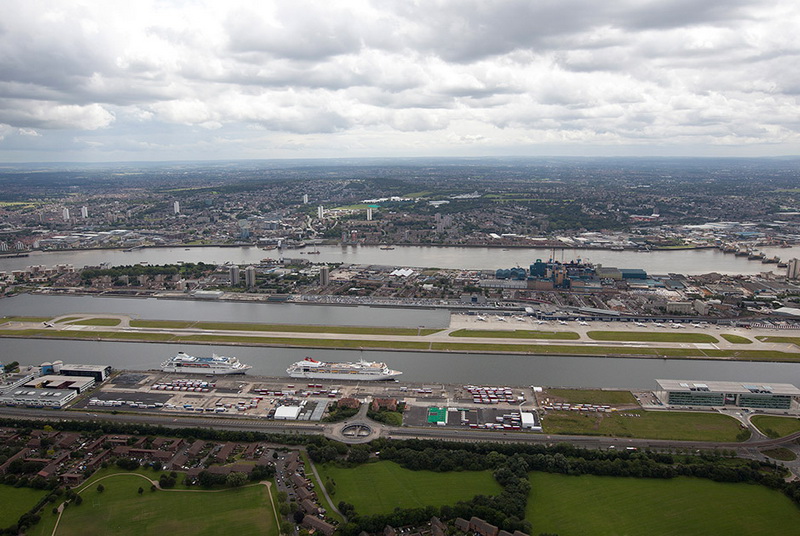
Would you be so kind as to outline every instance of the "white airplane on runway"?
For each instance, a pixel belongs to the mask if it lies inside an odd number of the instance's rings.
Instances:
[[[646,327],[646,324],[645,324],[641,322],[634,322],[635,325],[639,327]]]
[[[584,321],[579,321],[579,325],[584,326],[589,326],[588,322]]]
[[[523,322],[527,321],[526,320],[524,317],[518,316],[513,317],[518,321]]]
[[[501,316],[496,315],[495,317],[498,321],[502,321],[505,322],[506,320],[507,319]]]
[[[559,320],[559,324],[564,325],[568,325],[567,321],[563,320]]]
[[[487,318],[486,317],[481,315],[477,315],[477,320],[480,321],[486,322],[487,320]]]
[[[543,320],[538,320],[536,321],[538,325],[548,324],[548,322]]]
[[[695,323],[694,324],[693,322],[692,327],[699,328],[703,327],[700,325],[702,324]]]
[[[663,328],[665,324],[657,322],[655,323],[654,324],[655,327]]]

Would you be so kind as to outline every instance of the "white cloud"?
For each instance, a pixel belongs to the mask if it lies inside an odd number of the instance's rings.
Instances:
[[[659,147],[682,144],[714,147],[744,145],[796,153],[800,148],[797,97],[800,91],[796,29],[800,24],[800,6],[791,0],[711,0],[699,3],[686,0],[628,0],[600,3],[589,0],[512,0],[498,4],[474,0],[388,3],[362,0],[329,3],[192,0],[121,2],[90,0],[78,2],[7,0],[0,26],[0,122],[10,126],[0,136],[36,132],[53,146],[63,130],[69,151],[101,147],[116,155],[130,151],[166,154],[182,136],[181,153],[205,157],[217,143],[221,157],[258,157],[259,146],[317,157],[351,150],[367,155],[436,150],[446,154],[464,147],[527,152],[532,144],[640,147],[640,155]],[[97,132],[90,145],[81,133]],[[169,131],[169,137],[153,136],[157,131]]]

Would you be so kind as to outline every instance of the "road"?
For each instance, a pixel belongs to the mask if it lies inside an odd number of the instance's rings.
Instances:
[[[757,438],[753,440],[739,443],[665,440],[590,436],[556,435],[542,433],[486,431],[457,428],[438,428],[389,427],[382,425],[383,436],[393,439],[437,439],[464,442],[518,442],[540,444],[554,444],[564,442],[591,449],[615,447],[619,449],[629,447],[663,449],[725,449],[750,454],[756,449],[764,449],[782,446],[792,446],[800,436],[800,432],[778,439]],[[29,419],[50,422],[61,420],[88,421],[108,421],[157,425],[169,428],[183,428],[192,427],[272,433],[329,434],[333,427],[323,423],[305,423],[207,417],[182,417],[120,413],[116,415],[104,414],[100,416],[86,412],[23,408],[0,407],[0,417]]]

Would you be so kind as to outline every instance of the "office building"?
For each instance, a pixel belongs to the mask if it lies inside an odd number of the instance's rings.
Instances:
[[[794,399],[800,396],[800,389],[790,384],[774,383],[764,384],[716,381],[701,382],[676,380],[656,380],[659,389],[654,393],[662,403],[669,406],[692,407],[718,407],[729,406],[751,408],[788,410],[792,407]]]
[[[230,282],[232,286],[237,286],[240,282],[240,270],[238,266],[235,265],[230,267],[229,273],[230,277]]]
[[[327,266],[322,266],[320,270],[319,282],[321,286],[327,286],[329,283],[329,267]]]

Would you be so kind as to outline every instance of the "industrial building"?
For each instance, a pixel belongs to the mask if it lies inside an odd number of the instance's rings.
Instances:
[[[96,383],[100,383],[106,380],[111,375],[111,366],[107,365],[68,364],[61,365],[60,371],[54,371],[60,374],[67,376],[74,376],[93,377]],[[44,369],[42,373],[46,373]]]
[[[78,393],[82,393],[94,386],[96,382],[94,377],[86,376],[47,375],[45,375],[33,379],[25,384],[26,387],[41,389],[73,390]]]
[[[654,393],[663,404],[670,406],[693,407],[697,406],[712,407],[730,406],[748,408],[788,410],[792,408],[794,400],[800,397],[800,389],[791,384],[772,383],[768,385],[764,384],[714,381],[705,382],[657,379],[658,388]]]
[[[59,390],[47,389],[35,389],[25,387],[8,391],[0,394],[0,404],[12,406],[39,407],[43,407],[60,409],[78,395],[77,391],[70,389]]]

